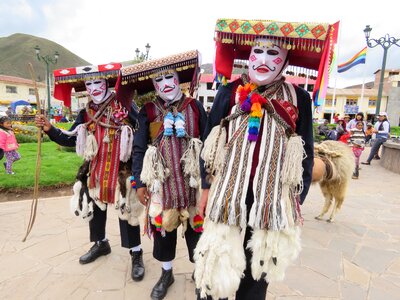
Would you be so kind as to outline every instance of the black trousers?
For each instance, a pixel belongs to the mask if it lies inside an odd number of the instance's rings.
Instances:
[[[252,236],[252,232],[250,227],[247,227],[246,230],[243,245],[245,254],[246,262],[246,267],[244,272],[244,276],[240,282],[239,289],[237,290],[235,300],[265,300],[267,292],[268,284],[264,279],[258,281],[253,278],[251,272],[251,264],[252,254],[250,250],[246,248],[248,242]],[[249,184],[249,188],[246,197],[247,217],[247,221],[249,220],[249,216],[251,207],[254,201],[254,198],[252,188],[252,184]],[[214,299],[209,296],[205,299],[210,300]],[[198,294],[198,299],[201,299],[199,295]]]
[[[155,226],[152,227],[154,233],[153,238],[153,257],[159,261],[164,262],[172,261],[175,257],[176,253],[177,235],[177,229],[171,232],[166,232],[165,236],[161,236],[161,232],[155,230]],[[194,250],[200,237],[201,233],[196,233],[188,223],[187,229],[185,233],[185,238],[190,261],[194,264]]]
[[[107,217],[107,208],[104,212],[96,205],[94,203],[94,208],[93,219],[89,222],[90,236],[90,241],[94,242],[102,240],[105,238],[106,225]],[[121,240],[121,246],[125,248],[131,248],[137,246],[141,244],[140,231],[140,226],[131,226],[127,221],[123,221],[119,219],[120,234]]]

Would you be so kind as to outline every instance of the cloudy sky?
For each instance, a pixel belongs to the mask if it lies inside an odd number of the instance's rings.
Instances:
[[[298,1],[273,1],[213,0],[192,1],[188,0],[154,0],[140,1],[118,0],[109,1],[105,0],[0,0],[0,37],[8,36],[14,33],[25,33],[53,40],[93,64],[98,64],[130,60],[134,58],[136,47],[144,51],[146,43],[151,44],[150,57],[156,58],[192,49],[199,49],[203,56],[203,63],[212,63],[214,50],[213,35],[215,21],[219,18],[233,18],[307,22],[326,22],[333,23],[339,20],[341,25],[340,29],[338,63],[345,62],[366,45],[363,30],[368,23],[372,27],[371,38],[380,38],[387,34],[400,39],[400,26],[398,10],[382,1],[347,1],[346,6],[340,1]],[[333,74],[329,86],[343,87],[363,83],[363,77],[367,81],[373,80],[375,71],[381,68],[383,53],[382,47],[378,46],[367,51],[367,65],[360,65],[342,74]],[[400,48],[394,45],[389,50],[388,55],[387,68],[400,69]]]

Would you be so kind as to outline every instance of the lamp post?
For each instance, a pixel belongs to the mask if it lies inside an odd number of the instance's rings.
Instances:
[[[148,42],[145,46],[145,50],[146,52],[144,53],[139,50],[139,48],[136,48],[135,52],[136,54],[136,59],[138,62],[142,62],[148,60],[149,54],[149,52],[151,47]]]
[[[50,64],[56,65],[57,61],[58,61],[59,55],[58,51],[55,51],[54,56],[54,58],[49,55],[40,55],[40,48],[38,45],[34,48],[37,56],[37,60],[45,62],[46,66],[46,71],[47,91],[47,115],[50,116],[51,103],[50,82]]]
[[[372,30],[373,29],[369,26],[371,25],[366,25],[365,29],[363,30],[365,35],[367,45],[369,48],[373,48],[379,45],[384,49],[384,53],[382,63],[380,80],[378,92],[378,99],[377,99],[375,115],[377,116],[379,114],[383,89],[384,76],[386,65],[387,53],[389,48],[393,45],[400,47],[400,44],[398,43],[400,40],[390,36],[387,33],[385,36],[378,39],[374,39],[370,38],[370,34]]]

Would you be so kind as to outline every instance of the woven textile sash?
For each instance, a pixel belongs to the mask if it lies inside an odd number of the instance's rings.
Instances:
[[[180,208],[185,208],[196,205],[196,194],[197,190],[189,186],[189,178],[183,175],[182,168],[180,160],[184,152],[187,150],[189,139],[185,138],[178,138],[175,134],[171,136],[166,136],[160,135],[160,138],[156,145],[163,157],[170,174],[163,184],[163,197],[162,201],[163,209]],[[199,138],[199,113],[195,101],[190,98],[184,98],[178,102],[185,101],[185,103],[177,103],[178,111],[184,115],[185,119],[185,131],[190,137]],[[154,118],[148,122],[162,122],[166,112],[160,105],[155,105],[152,103],[146,106],[146,110],[152,114]],[[161,127],[161,134],[163,131],[163,127]]]
[[[280,230],[287,225],[286,206],[295,206],[294,194],[290,190],[282,188],[281,173],[288,139],[286,135],[284,127],[263,109],[263,117],[261,123],[262,131],[259,155],[255,175],[253,179],[253,185],[249,187],[250,176],[253,160],[254,151],[256,143],[248,141],[247,120],[247,115],[242,115],[229,122],[227,150],[223,171],[217,176],[218,180],[212,184],[216,186],[211,196],[212,202],[210,209],[209,216],[212,221],[244,228],[248,225],[255,229],[265,229]],[[250,212],[249,223],[246,219],[247,210],[245,201],[248,187],[253,189],[254,201]],[[292,89],[279,91],[285,99],[291,98],[293,102],[297,103],[295,94],[288,95],[287,91],[295,91]],[[232,108],[231,114],[235,113],[238,107],[237,105]]]
[[[93,123],[89,125],[88,130],[94,133],[96,141],[98,145],[98,150],[97,154],[93,159],[90,167],[89,188],[92,189],[99,188],[99,200],[104,203],[114,203],[116,185],[117,183],[120,158],[120,144],[121,140],[120,131],[113,128],[108,129],[102,126],[98,123]],[[107,122],[107,117],[105,113],[100,120],[103,123],[109,123],[109,125],[117,126],[120,125],[113,121],[113,118]],[[116,108],[113,101],[110,105],[112,108],[112,115],[117,112],[117,106]],[[106,137],[107,129],[110,142],[108,143],[103,142],[105,135]],[[93,116],[96,111],[91,109],[89,111]]]

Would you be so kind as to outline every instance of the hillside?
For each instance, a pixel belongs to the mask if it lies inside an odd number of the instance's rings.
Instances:
[[[50,70],[66,67],[71,67],[85,65],[89,65],[91,64],[60,45],[56,43],[46,39],[25,34],[18,33],[5,37],[0,37],[0,74],[20,77],[30,79],[30,75],[27,66],[28,62],[32,63],[39,81],[45,81],[46,64],[37,60],[36,54],[34,49],[37,44],[40,47],[41,55],[51,55],[52,57],[57,50],[60,56],[56,65],[50,64]]]

